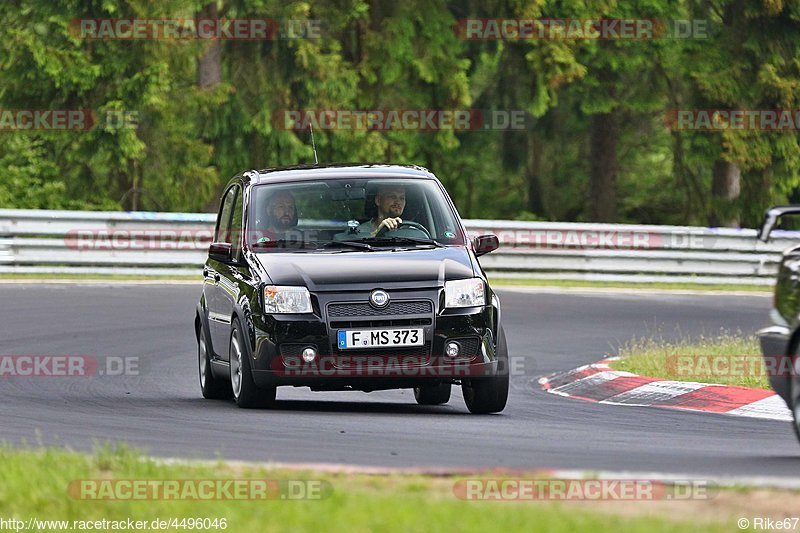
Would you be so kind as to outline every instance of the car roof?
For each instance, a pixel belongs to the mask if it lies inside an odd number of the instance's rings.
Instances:
[[[258,176],[254,182],[259,184],[292,181],[297,181],[351,177],[369,178],[374,177],[396,177],[426,179],[436,179],[434,175],[424,167],[413,165],[396,165],[380,163],[338,163],[323,165],[305,165],[257,170]]]

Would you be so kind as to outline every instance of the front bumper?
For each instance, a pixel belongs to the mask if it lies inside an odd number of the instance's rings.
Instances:
[[[442,382],[456,382],[495,375],[500,371],[495,351],[497,322],[496,309],[491,305],[470,308],[441,310],[439,292],[412,291],[401,293],[393,291],[393,298],[406,314],[365,316],[375,312],[363,307],[369,294],[333,295],[314,296],[314,315],[265,315],[253,317],[252,338],[252,366],[254,381],[260,387],[287,385],[308,386],[316,390],[379,390],[431,385]],[[424,346],[409,348],[383,348],[340,350],[335,342],[339,329],[368,329],[382,327],[421,327],[424,331]],[[456,359],[445,356],[445,344],[455,340],[463,349]],[[300,356],[305,347],[313,347],[318,353],[317,360],[308,363]],[[355,316],[343,315],[342,309],[354,309]]]
[[[757,332],[766,369],[776,369],[785,368],[781,361],[788,356],[789,343],[791,336],[791,331],[787,326],[779,325],[774,325],[762,329]],[[789,405],[789,381],[790,377],[784,372],[767,371],[770,384],[774,391]]]

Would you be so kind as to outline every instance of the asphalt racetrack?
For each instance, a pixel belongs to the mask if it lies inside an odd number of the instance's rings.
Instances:
[[[124,441],[157,457],[219,458],[290,463],[337,463],[390,467],[525,468],[559,468],[708,475],[800,477],[800,449],[789,423],[655,408],[602,405],[546,394],[536,384],[537,376],[597,361],[630,338],[660,332],[663,336],[712,334],[723,328],[750,334],[766,323],[771,300],[762,296],[694,296],[621,293],[609,294],[542,294],[499,288],[511,357],[524,356],[524,375],[514,375],[507,409],[499,415],[470,416],[457,387],[448,406],[417,407],[411,391],[313,393],[307,389],[279,388],[277,409],[264,411],[241,410],[230,401],[208,401],[200,397],[192,320],[201,285],[99,285],[26,283],[0,285],[0,355],[75,355],[138,358],[138,376],[52,377],[0,377],[0,440],[16,444],[53,444],[89,451],[98,443]]]

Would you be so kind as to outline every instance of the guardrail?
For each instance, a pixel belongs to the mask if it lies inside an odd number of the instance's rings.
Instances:
[[[500,249],[479,259],[485,270],[495,277],[643,282],[651,281],[769,285],[773,283],[782,251],[800,242],[800,233],[775,231],[769,244],[757,241],[753,229],[704,228],[685,226],[669,226],[464,220],[470,234],[495,233],[501,241]],[[0,273],[65,273],[199,276],[212,237],[214,214],[132,212],[91,212],[0,209]]]

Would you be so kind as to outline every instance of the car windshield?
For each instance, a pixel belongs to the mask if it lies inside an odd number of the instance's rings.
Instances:
[[[465,239],[455,215],[439,185],[433,180],[390,178],[381,177],[373,179],[349,178],[258,185],[253,187],[248,215],[248,243],[255,251],[293,251],[324,250],[336,252],[353,251],[371,251],[388,248],[417,248],[459,244],[464,244]]]

